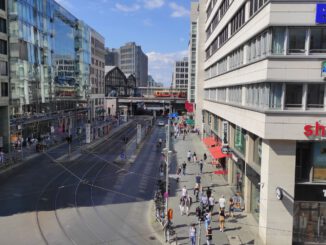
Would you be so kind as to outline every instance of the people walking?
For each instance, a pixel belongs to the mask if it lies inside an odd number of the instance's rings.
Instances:
[[[204,152],[203,158],[206,163],[207,158],[207,154],[205,153]]]
[[[182,189],[182,197],[186,197],[188,194],[186,186],[185,185]]]
[[[192,156],[193,158],[193,162],[196,163],[197,161],[197,156],[195,152],[194,152]]]
[[[191,245],[196,245],[196,229],[195,224],[192,224],[189,230],[189,240],[190,238]]]
[[[229,215],[230,217],[234,217],[234,202],[232,198],[230,198],[229,201]]]
[[[213,212],[214,204],[215,204],[215,200],[213,196],[214,195],[211,195],[208,200],[209,206],[209,211],[212,212]]]
[[[186,215],[189,216],[189,212],[192,204],[192,199],[188,194],[185,201],[185,203]]]
[[[220,210],[225,209],[225,206],[226,200],[223,194],[219,200],[219,204]]]
[[[211,226],[209,226],[206,232],[206,241],[207,243],[205,244],[210,245],[211,244],[212,238],[212,230]]]
[[[190,150],[187,152],[187,157],[189,163],[191,160],[192,154]]]
[[[211,195],[212,193],[212,191],[209,186],[206,191],[206,194],[209,199]]]
[[[185,161],[182,163],[183,176],[184,175],[186,175],[186,167],[187,165]]]
[[[180,214],[183,215],[185,210],[186,202],[186,197],[184,196],[183,195],[180,199],[179,206],[180,210]]]
[[[211,216],[212,218],[211,212],[208,212],[205,217],[205,227],[207,232],[209,225],[210,227],[211,221]]]
[[[200,186],[201,182],[201,177],[198,173],[195,178],[195,183],[198,183]]]
[[[194,192],[194,194],[196,198],[196,202],[200,201],[199,200],[199,192],[200,184],[199,183],[195,183]]]
[[[177,176],[176,180],[178,184],[180,176],[181,174],[181,170],[182,172],[180,165],[177,170],[177,174],[176,172]]]
[[[199,164],[200,174],[204,173],[203,172],[203,160],[200,160]]]
[[[223,232],[224,232],[225,226],[224,227],[225,223],[225,210],[223,209],[222,208],[219,215],[219,219],[220,231]]]

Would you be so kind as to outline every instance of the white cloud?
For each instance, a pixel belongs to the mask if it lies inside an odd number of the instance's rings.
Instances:
[[[159,8],[163,6],[165,2],[165,0],[143,0],[144,4],[144,7],[148,9],[152,9]]]
[[[134,12],[140,9],[140,5],[136,4],[130,5],[125,5],[117,3],[115,5],[116,10],[124,12]]]
[[[149,62],[149,74],[151,74],[155,80],[157,82],[161,82],[166,86],[170,86],[172,81],[172,75],[174,63],[177,60],[181,59],[186,56],[187,56],[189,51],[185,50],[183,51],[176,52],[170,53],[165,53],[151,52],[147,53],[148,58]]]
[[[184,7],[175,3],[176,2],[173,2],[169,4],[169,6],[172,10],[171,17],[177,18],[182,17],[188,16],[190,15],[190,11]]]

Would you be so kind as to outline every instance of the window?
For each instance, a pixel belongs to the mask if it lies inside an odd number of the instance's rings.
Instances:
[[[231,20],[231,35],[233,35],[245,22],[245,6],[243,6],[236,14]]]
[[[265,3],[269,2],[269,0],[250,0],[250,17],[258,11]]]
[[[5,0],[0,0],[0,9],[4,11],[6,11],[6,7]]]
[[[324,106],[324,91],[325,85],[323,84],[308,84],[307,101],[307,107],[310,108],[323,108]]]
[[[7,41],[3,40],[0,39],[0,54],[8,55],[7,54]]]
[[[282,98],[282,84],[280,83],[271,83],[270,85],[269,102],[269,107],[275,109],[279,109],[281,108]]]
[[[223,46],[223,45],[228,39],[228,24],[220,33],[218,36],[219,42],[219,47]]]
[[[310,44],[310,53],[325,53],[326,51],[326,29],[324,28],[313,28],[311,29]]]
[[[285,34],[285,28],[281,27],[275,27],[277,28],[273,28],[272,35],[272,53],[275,54],[283,54],[284,52]]]
[[[9,92],[8,89],[8,83],[4,82],[2,82],[1,85],[1,96],[4,97],[8,97]]]
[[[286,84],[286,89],[285,106],[288,108],[297,108],[302,107],[302,101],[303,89],[303,85],[301,84]]]
[[[236,128],[234,138],[234,146],[236,150],[237,150],[244,155],[245,155],[246,143],[245,138],[245,134],[246,134],[244,129],[243,129],[238,126],[236,126]]]
[[[256,136],[254,138],[254,149],[253,154],[254,152],[253,160],[256,164],[261,165],[262,148],[262,139]]]
[[[289,53],[304,53],[305,51],[306,33],[306,29],[304,28],[289,28]]]
[[[6,76],[8,75],[8,71],[7,62],[5,61],[0,61],[0,75],[2,76]]]
[[[6,20],[2,18],[0,18],[0,32],[5,33],[7,33],[7,29]]]

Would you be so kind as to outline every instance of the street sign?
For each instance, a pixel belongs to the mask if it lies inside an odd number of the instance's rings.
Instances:
[[[170,113],[169,116],[169,118],[174,118],[178,117],[178,113]]]
[[[319,4],[316,5],[316,17],[315,22],[319,24],[326,24],[326,4],[317,3]]]

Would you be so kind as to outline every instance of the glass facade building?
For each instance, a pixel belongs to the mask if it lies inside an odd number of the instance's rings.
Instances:
[[[56,110],[73,108],[73,104],[68,101],[83,99],[89,84],[90,62],[90,28],[67,11],[53,0],[18,0],[16,1],[9,1],[9,30],[10,34],[9,43],[10,75],[12,102],[12,114],[37,113],[49,112],[53,109]],[[57,106],[54,108],[50,108],[50,104]]]

